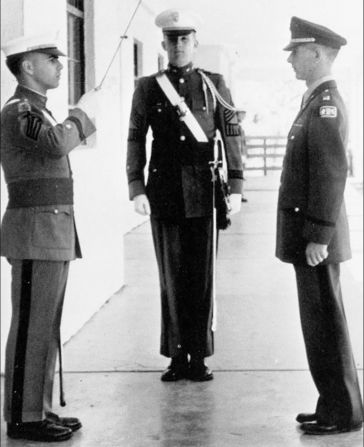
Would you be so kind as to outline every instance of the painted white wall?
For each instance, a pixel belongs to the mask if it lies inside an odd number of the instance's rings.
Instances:
[[[232,57],[231,53],[227,47],[223,45],[214,45],[200,44],[197,50],[194,61],[195,66],[212,72],[219,73],[223,75],[226,83],[231,90],[233,85],[234,79],[232,79],[232,67],[234,62],[234,58]]]

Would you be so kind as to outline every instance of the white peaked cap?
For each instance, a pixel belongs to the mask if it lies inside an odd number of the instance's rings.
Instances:
[[[65,56],[65,54],[59,50],[58,46],[58,33],[53,33],[30,35],[22,36],[11,40],[2,45],[2,49],[6,57],[22,54],[30,52],[40,52],[57,56]]]
[[[163,32],[174,34],[172,33],[186,32],[197,31],[198,26],[200,25],[202,21],[200,17],[196,14],[191,12],[177,9],[169,9],[160,13],[156,18],[155,23],[158,27],[162,28]]]

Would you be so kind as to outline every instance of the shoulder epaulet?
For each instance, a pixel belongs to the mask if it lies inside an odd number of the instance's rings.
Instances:
[[[154,73],[151,75],[146,78],[152,79],[155,79],[156,77],[166,73],[167,70],[166,69],[162,69],[158,71],[159,72]]]
[[[20,102],[20,99],[18,98],[13,98],[15,99],[10,99],[9,101],[5,103],[2,109],[3,111],[7,108],[15,104]]]
[[[17,112],[19,113],[30,112],[32,109],[31,105],[28,100],[27,98],[15,98],[10,100],[4,105],[3,112],[6,107],[12,106],[16,104],[17,106]]]
[[[146,76],[142,76],[136,79],[136,81],[137,85],[144,84],[149,82],[155,78],[158,73],[157,73],[150,75]]]
[[[325,89],[325,90],[321,92],[320,99],[323,101],[331,101],[332,99],[332,95],[329,89]]]
[[[320,94],[319,113],[320,118],[337,118],[338,114],[338,110],[336,106],[336,104],[329,89],[326,89]]]
[[[198,68],[197,67],[197,71],[201,71],[205,74],[209,76],[221,76],[221,74],[214,72],[209,71],[204,69]]]

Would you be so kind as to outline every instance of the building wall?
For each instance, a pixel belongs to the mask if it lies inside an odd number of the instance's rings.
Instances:
[[[75,183],[75,208],[77,228],[83,253],[83,259],[72,262],[66,296],[62,326],[63,341],[67,340],[117,291],[124,285],[124,264],[123,235],[146,218],[138,218],[128,197],[125,169],[126,141],[132,94],[134,89],[133,56],[133,41],[134,37],[143,43],[143,68],[145,74],[156,73],[160,39],[153,23],[154,11],[141,6],[128,34],[128,38],[123,41],[102,87],[96,119],[97,134],[88,139],[87,145],[81,145],[70,154]],[[101,81],[136,5],[133,0],[108,0],[106,9],[104,2],[86,0],[85,5],[86,25],[86,88],[92,88]],[[67,50],[67,29],[66,0],[2,0],[1,5],[1,36],[3,42],[27,33],[45,32],[49,30],[58,30],[63,49]],[[10,294],[10,268],[3,257],[1,263],[1,351],[3,356],[11,313]],[[60,122],[66,117],[68,108],[67,62],[65,59],[61,84],[58,89],[49,92],[48,106]],[[3,53],[1,63],[1,106],[9,98],[17,84],[6,68]],[[6,208],[7,195],[3,177],[1,172],[2,193],[1,198],[1,212]]]
[[[226,83],[232,89],[233,78],[232,80],[232,69],[233,59],[230,53],[225,46],[221,45],[208,45],[203,44],[198,47],[195,57],[195,66],[202,68],[206,70],[219,73],[223,75]]]

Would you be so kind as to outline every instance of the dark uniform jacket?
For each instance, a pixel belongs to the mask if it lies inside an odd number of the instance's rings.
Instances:
[[[79,109],[72,110],[70,115],[62,124],[56,124],[46,106],[46,97],[22,86],[18,86],[13,97],[6,103],[1,112],[1,161],[9,195],[9,202],[2,221],[1,242],[1,255],[7,258],[60,261],[67,261],[81,256],[74,220],[72,175],[68,155],[71,150],[80,144],[81,140],[93,133],[95,128],[85,113]]]
[[[199,143],[182,121],[159,86],[154,75],[139,79],[133,98],[128,143],[127,172],[131,199],[140,194],[147,194],[153,216],[159,218],[203,217],[212,214],[212,186],[209,162],[213,160],[214,137],[217,129],[220,131],[225,147],[229,181],[232,193],[241,193],[243,173],[239,147],[240,131],[236,115],[224,109],[218,104],[215,112],[211,93],[203,90],[201,74],[190,65],[182,68],[170,68],[165,72],[180,96],[184,97],[187,104],[207,136],[209,143]],[[221,75],[206,72],[224,99],[231,104],[230,94]],[[144,169],[147,163],[146,138],[149,126],[152,130],[153,138],[148,170],[148,181],[145,187]]]
[[[347,174],[346,144],[347,140],[347,118],[344,103],[337,89],[335,81],[327,81],[318,86],[312,93],[306,104],[299,112],[289,133],[280,186],[278,204],[276,256],[283,261],[297,264],[302,263],[306,264],[305,250],[309,241],[328,245],[328,258],[321,264],[343,262],[351,257],[348,226],[343,197]]]

